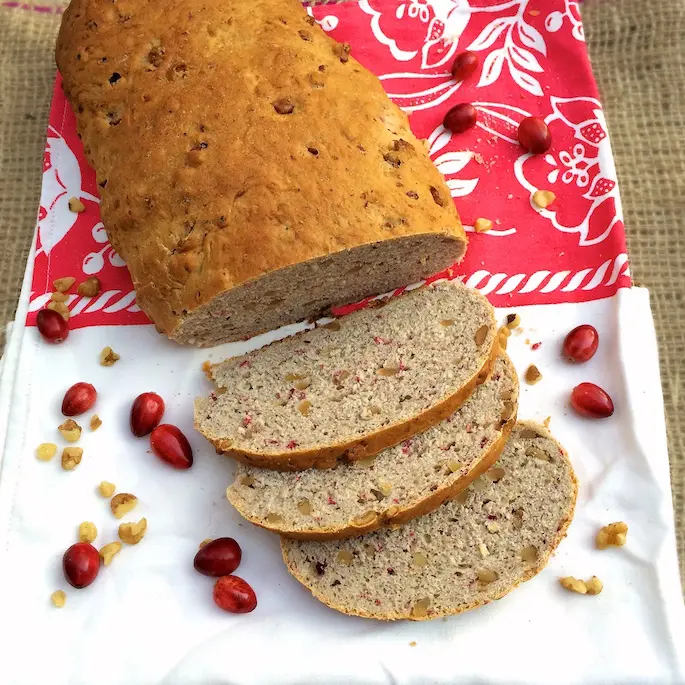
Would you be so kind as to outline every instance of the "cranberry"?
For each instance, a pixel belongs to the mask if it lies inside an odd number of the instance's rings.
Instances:
[[[165,410],[165,404],[162,398],[158,394],[151,392],[147,392],[139,395],[134,401],[131,408],[130,419],[130,427],[133,434],[137,437],[142,437],[151,433],[153,429],[159,425]]]
[[[443,126],[454,133],[462,133],[476,125],[477,117],[477,111],[475,107],[469,103],[461,103],[450,109],[445,116]]]
[[[176,469],[187,469],[191,467],[193,463],[193,458],[192,449],[185,435],[175,426],[168,424],[163,424],[155,427],[150,436],[150,441],[151,447],[155,455],[163,461]]]
[[[590,418],[606,418],[610,416],[614,413],[614,404],[607,392],[598,386],[592,383],[584,382],[575,387],[571,394],[571,405],[580,415]]]
[[[214,577],[219,577],[231,574],[237,569],[241,561],[241,549],[237,542],[231,538],[226,537],[216,539],[207,544],[198,551],[194,560],[194,568],[201,574]]]
[[[455,59],[452,66],[452,75],[455,80],[462,81],[475,72],[479,65],[479,58],[476,53],[469,51],[465,51],[456,55]]]
[[[563,354],[571,361],[579,363],[586,362],[592,358],[597,350],[599,342],[599,336],[597,331],[592,325],[580,325],[569,332],[564,341],[563,346]]]
[[[44,309],[38,312],[36,321],[39,332],[45,341],[54,344],[58,344],[64,341],[69,335],[69,329],[67,321],[58,312],[48,309]]]
[[[92,408],[95,403],[97,396],[97,392],[93,385],[85,382],[79,382],[70,387],[65,394],[62,404],[62,414],[66,416],[75,416],[80,415]]]
[[[534,154],[541,154],[547,151],[551,147],[552,139],[548,128],[544,121],[537,117],[527,117],[520,122],[518,130],[518,140],[523,147]]]
[[[64,575],[69,584],[78,589],[84,588],[88,586],[94,581],[98,574],[100,566],[100,559],[98,551],[94,546],[87,542],[79,542],[68,548],[64,554],[62,563]]]
[[[213,596],[215,602],[217,606],[225,611],[232,613],[248,613],[254,610],[257,605],[257,600],[254,591],[248,583],[238,576],[228,575],[218,579],[214,587]]]

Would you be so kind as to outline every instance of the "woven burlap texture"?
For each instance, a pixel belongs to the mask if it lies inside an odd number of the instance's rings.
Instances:
[[[583,14],[592,62],[607,116],[621,186],[633,277],[650,289],[660,346],[662,377],[668,421],[669,446],[681,573],[685,577],[685,433],[678,412],[682,402],[685,377],[685,160],[685,59],[682,46],[685,33],[685,2],[681,0],[585,0]],[[0,323],[3,327],[13,316],[34,226],[40,190],[42,149],[54,74],[53,48],[60,17],[56,12],[0,8],[0,144]]]

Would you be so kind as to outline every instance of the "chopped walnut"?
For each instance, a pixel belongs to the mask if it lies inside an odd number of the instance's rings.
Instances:
[[[79,447],[65,447],[62,452],[61,463],[63,469],[68,471],[74,469],[81,461],[83,453],[83,449]]]
[[[492,533],[496,533],[500,531],[500,527],[498,523],[495,521],[490,521],[488,520],[485,525],[488,532]]]
[[[137,504],[138,500],[134,495],[127,493],[120,493],[113,497],[110,503],[111,511],[117,519],[121,519],[125,515],[134,509]]]
[[[303,400],[297,404],[297,408],[298,412],[304,416],[308,416],[310,408],[313,406],[312,403],[307,400]]]
[[[115,485],[112,482],[102,481],[98,487],[99,492],[102,497],[108,498],[112,497],[116,489]]]
[[[336,558],[337,561],[345,565],[351,565],[353,558],[353,554],[346,550],[340,550]]]
[[[494,223],[490,220],[482,217],[476,219],[474,224],[474,228],[477,233],[482,233],[487,232],[492,229]]]
[[[515,329],[521,324],[521,320],[519,314],[515,313],[507,314],[506,321],[506,326],[511,330]]]
[[[521,552],[521,557],[522,561],[527,562],[533,562],[537,560],[537,548],[533,546],[525,547]]]
[[[80,283],[77,289],[77,293],[82,296],[89,297],[94,297],[98,295],[100,291],[101,287],[100,281],[97,277],[93,276]]]
[[[532,200],[533,204],[539,208],[544,209],[554,202],[557,196],[551,191],[547,190],[537,190],[532,196]]]
[[[111,347],[107,346],[100,352],[99,359],[101,365],[107,367],[112,366],[122,357],[113,351]]]
[[[502,479],[505,475],[505,470],[499,467],[495,467],[490,469],[487,473],[488,478],[490,478],[493,482],[497,482]]]
[[[79,529],[79,541],[92,543],[96,539],[97,535],[97,528],[93,522],[85,521],[80,524]]]
[[[474,338],[475,342],[478,347],[482,346],[486,340],[489,328],[487,325],[484,325],[478,328],[476,332]]]
[[[581,594],[596,595],[602,591],[603,585],[601,581],[595,576],[586,581],[569,576],[570,577],[563,577],[559,579],[561,585],[567,590]]]
[[[47,308],[51,310],[55,311],[60,314],[65,321],[68,321],[70,317],[70,311],[65,303],[52,301],[48,303]]]
[[[72,419],[68,419],[57,428],[67,442],[78,442],[82,432],[81,426]]]
[[[118,533],[120,540],[126,544],[135,545],[144,537],[147,529],[147,522],[146,518],[142,518],[138,523],[123,523],[119,525]]]
[[[52,459],[55,455],[57,451],[57,445],[52,443],[41,443],[38,447],[36,451],[36,455],[39,460],[44,461],[48,461]]]
[[[352,520],[352,524],[359,527],[368,525],[374,522],[377,518],[377,514],[373,511],[368,511],[363,514],[357,517]]]
[[[488,584],[493,582],[497,580],[499,576],[496,572],[490,569],[479,569],[477,572],[477,577],[480,582],[484,584]]]
[[[119,542],[113,542],[106,545],[99,550],[99,554],[103,561],[104,566],[109,566],[111,563],[115,555],[119,553],[123,545]]]
[[[84,212],[86,208],[82,201],[79,198],[73,197],[68,200],[68,206],[69,210],[75,213],[80,213]]]
[[[72,286],[75,282],[76,279],[72,277],[62,277],[53,281],[53,285],[55,289],[59,292],[63,293],[68,291]]]
[[[416,602],[412,608],[411,613],[412,618],[422,618],[427,616],[428,611],[430,604],[430,598],[424,598]]]
[[[377,455],[370,455],[354,461],[352,464],[359,467],[363,468],[367,468],[374,464]]]
[[[91,417],[90,422],[90,427],[91,431],[95,431],[96,430],[102,425],[102,421],[101,420],[97,414],[95,414]]]
[[[312,511],[311,502],[306,498],[298,501],[297,507],[300,513],[304,515],[310,515]]]
[[[620,521],[609,524],[605,526],[597,533],[596,540],[596,545],[598,549],[605,549],[609,546],[625,546],[627,539],[628,525],[624,522]]]
[[[200,549],[201,549],[214,540],[211,538],[206,538],[200,543],[199,548]]]
[[[484,558],[488,557],[490,553],[486,545],[482,542],[478,543],[478,548],[481,555]]]
[[[276,523],[281,523],[283,520],[281,516],[277,514],[273,513],[268,513],[265,518],[265,520],[269,523],[275,524]]]
[[[537,383],[542,379],[542,375],[538,368],[534,365],[530,365],[527,369],[524,375],[524,378],[527,384],[533,385]]]
[[[440,325],[444,327],[448,327],[453,325],[455,320],[451,319],[440,320]]]
[[[384,366],[377,370],[378,375],[386,377],[396,376],[399,371],[399,365],[392,362],[388,362]]]
[[[69,297],[66,293],[61,293],[63,292],[56,291],[51,294],[51,300],[55,302],[64,303],[68,301]]]
[[[64,607],[66,602],[66,595],[63,590],[58,590],[51,594],[51,600],[54,606],[58,608]]]
[[[419,567],[423,567],[427,565],[428,561],[427,557],[421,552],[416,552],[412,554],[412,559],[415,566]]]

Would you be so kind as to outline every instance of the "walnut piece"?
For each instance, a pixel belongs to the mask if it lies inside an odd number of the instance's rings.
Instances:
[[[418,567],[423,567],[427,565],[428,561],[427,557],[421,552],[413,552],[412,558],[414,565]]]
[[[340,550],[337,556],[336,560],[341,563],[350,566],[353,560],[353,554],[346,550]]]
[[[596,547],[601,550],[605,549],[609,546],[625,546],[627,539],[628,526],[625,522],[619,521],[604,526],[597,534],[596,539]]]
[[[54,606],[58,608],[64,607],[66,602],[66,595],[63,590],[58,590],[51,594],[51,600]]]
[[[499,467],[495,467],[490,469],[487,473],[488,478],[494,482],[497,482],[503,478],[505,474],[505,470]]]
[[[484,584],[488,584],[493,582],[497,580],[499,576],[494,570],[488,569],[479,569],[477,572],[477,577],[480,582]]]
[[[135,545],[144,537],[147,529],[147,522],[146,518],[142,518],[138,523],[123,523],[119,525],[118,533],[120,540],[126,544]]]
[[[538,552],[536,547],[531,546],[524,548],[521,552],[521,557],[522,561],[527,562],[533,562],[537,560],[537,556]]]
[[[64,303],[68,301],[69,297],[66,293],[61,293],[63,292],[56,291],[51,294],[51,300],[55,302]]]
[[[77,293],[82,296],[89,297],[94,297],[98,295],[100,291],[101,287],[100,281],[97,277],[93,276],[80,283],[77,289]]]
[[[78,537],[80,542],[85,542],[92,543],[96,539],[97,535],[97,528],[93,522],[85,521],[80,524],[79,529],[79,533]]]
[[[527,384],[534,385],[542,379],[542,375],[538,368],[534,365],[530,365],[525,372],[524,378]]]
[[[121,519],[125,515],[134,509],[137,504],[138,500],[134,495],[127,493],[120,493],[113,497],[110,503],[111,511],[117,519]]]
[[[84,212],[86,208],[82,201],[79,198],[73,197],[68,200],[68,206],[69,210],[75,213],[80,213]]]
[[[83,449],[79,447],[64,447],[61,458],[61,464],[63,469],[68,471],[74,469],[81,461],[83,453]]]
[[[283,521],[282,517],[278,514],[274,513],[268,513],[265,519],[268,523],[273,523],[271,524],[280,523]]]
[[[551,191],[547,190],[537,190],[532,196],[532,200],[533,204],[539,208],[544,209],[554,202],[557,196]]]
[[[377,519],[377,514],[373,511],[368,511],[363,514],[354,518],[351,523],[356,526],[364,526],[372,523]]]
[[[489,329],[487,325],[484,325],[478,328],[476,332],[474,338],[476,345],[480,347],[483,345],[487,337],[488,331]]]
[[[506,326],[511,330],[517,328],[521,323],[521,319],[518,313],[512,313],[507,315],[506,320]]]
[[[201,549],[214,540],[211,538],[206,538],[200,543],[199,548],[200,549]]]
[[[57,451],[57,445],[53,443],[41,443],[38,447],[36,451],[36,455],[39,460],[44,461],[48,461],[52,459],[55,455]]]
[[[430,606],[430,598],[424,598],[417,601],[412,608],[411,612],[411,616],[415,618],[422,618],[427,616],[429,606]]]
[[[102,497],[108,498],[112,497],[116,489],[115,485],[112,482],[102,481],[98,487],[99,492]]]
[[[596,595],[602,591],[603,585],[601,581],[595,576],[586,581],[569,576],[570,577],[563,577],[559,579],[561,585],[567,590],[581,594]]]
[[[298,502],[297,507],[300,513],[304,515],[310,515],[312,511],[311,502],[307,499],[303,499]]]
[[[307,400],[303,400],[297,404],[297,408],[298,412],[305,416],[309,416],[309,411],[313,404]]]
[[[60,314],[65,321],[68,321],[70,317],[70,311],[65,303],[61,302],[52,301],[48,303],[47,308],[51,310],[55,311]]]
[[[90,427],[91,431],[95,431],[96,430],[102,425],[102,421],[97,414],[95,414],[91,417],[90,422]]]
[[[111,347],[107,346],[100,352],[99,359],[101,365],[108,367],[112,366],[120,359],[120,355],[114,352]]]
[[[103,561],[104,566],[109,566],[111,563],[115,555],[119,553],[123,545],[119,542],[113,542],[106,545],[99,550],[99,554]]]
[[[76,279],[72,277],[62,277],[53,281],[53,285],[56,291],[63,293],[68,291],[72,286],[75,282]]]
[[[482,233],[487,232],[492,229],[494,223],[490,220],[482,217],[476,219],[474,224],[474,228],[477,233]]]
[[[81,435],[82,430],[80,425],[76,423],[73,419],[68,419],[57,428],[67,442],[77,442]]]

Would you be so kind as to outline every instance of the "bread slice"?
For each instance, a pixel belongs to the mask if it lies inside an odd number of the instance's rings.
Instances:
[[[331,305],[358,301],[440,272],[462,258],[467,241],[449,189],[421,141],[412,134],[407,116],[388,98],[379,79],[354,59],[354,50],[331,39],[296,0],[167,0],[163,2],[72,0],[63,18],[55,53],[65,93],[74,111],[87,158],[97,173],[103,221],[110,241],[130,271],[139,304],[159,330],[180,343],[205,346],[243,338],[317,315]]]
[[[453,281],[445,281],[390,299],[384,307],[359,310],[332,323],[277,342],[243,356],[232,358],[209,368],[209,374],[222,392],[196,402],[195,425],[220,451],[252,465],[288,470],[333,466],[339,458],[353,460],[371,456],[422,431],[452,414],[469,396],[476,385],[484,380],[497,353],[495,316],[491,305],[476,291]]]
[[[566,453],[543,426],[526,422],[517,424],[498,464],[455,498],[431,513],[395,530],[387,529],[344,541],[304,541],[281,538],[282,552],[288,570],[322,602],[343,613],[384,620],[405,619],[422,620],[464,612],[500,598],[518,585],[540,572],[565,535],[573,515],[577,493],[577,481]]]
[[[416,436],[375,456],[329,470],[312,469],[301,472],[284,472],[239,465],[234,482],[227,490],[228,499],[241,514],[253,523],[291,537],[303,539],[324,539],[349,537],[374,530],[384,525],[403,523],[433,510],[449,497],[461,491],[474,479],[490,467],[500,454],[515,422],[518,399],[518,380],[512,363],[504,354],[496,362],[491,377],[478,387],[462,407],[444,421]]]

